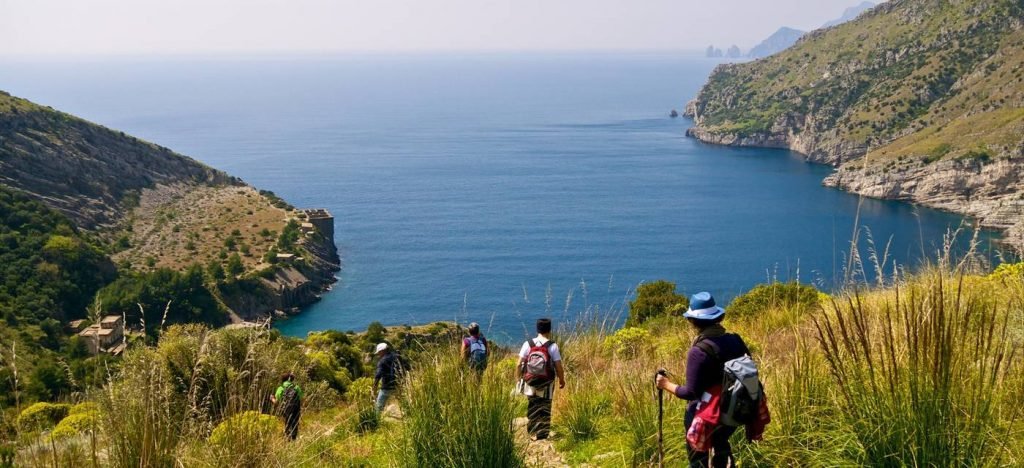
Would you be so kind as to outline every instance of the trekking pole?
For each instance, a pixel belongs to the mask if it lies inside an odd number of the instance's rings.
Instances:
[[[662,429],[662,422],[665,416],[665,390],[657,386],[657,376],[664,376],[669,373],[664,369],[658,369],[654,376],[654,388],[657,388],[657,467],[661,468],[665,466],[665,435]]]

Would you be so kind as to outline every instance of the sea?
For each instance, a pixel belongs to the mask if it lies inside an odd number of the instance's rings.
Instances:
[[[857,231],[868,282],[881,261],[888,275],[897,267],[911,269],[937,257],[946,235],[966,221],[959,216],[898,202],[865,199],[820,185],[832,168],[805,162],[800,155],[785,150],[710,146],[684,136],[692,120],[669,117],[673,108],[681,112],[719,61],[684,52],[632,53],[488,53],[48,58],[0,60],[0,89],[166,146],[274,192],[298,207],[327,208],[334,215],[342,268],[333,289],[299,315],[274,325],[293,337],[320,329],[360,330],[376,320],[388,327],[437,321],[479,322],[490,338],[511,342],[531,333],[535,319],[546,315],[561,323],[621,324],[638,285],[662,279],[674,282],[680,294],[711,291],[721,305],[761,282],[798,280],[831,291],[849,277],[850,240]],[[982,249],[990,249],[993,233],[981,232]]]

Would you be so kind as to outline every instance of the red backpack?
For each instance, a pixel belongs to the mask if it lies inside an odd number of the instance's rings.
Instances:
[[[529,340],[530,348],[524,363],[523,380],[532,387],[541,387],[549,384],[553,382],[555,377],[554,367],[551,358],[549,348],[554,343],[550,339],[543,344],[538,345],[535,340]]]

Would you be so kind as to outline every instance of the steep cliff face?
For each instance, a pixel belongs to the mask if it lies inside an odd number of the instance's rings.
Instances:
[[[827,183],[866,195],[899,198],[978,217],[988,225],[991,208],[979,209],[977,205],[1010,204],[1020,189],[1024,151],[1024,4],[1017,0],[892,0],[869,11],[854,21],[805,35],[795,46],[774,56],[752,62],[718,66],[687,111],[696,124],[687,134],[703,141],[718,144],[791,148],[811,160],[841,168]]]
[[[336,282],[335,273],[340,270],[340,261],[334,241],[320,230],[309,231],[300,242],[300,251],[304,254],[299,259],[279,266],[269,274],[262,277],[246,280],[236,284],[222,286],[220,290],[225,304],[234,312],[233,321],[258,321],[296,313],[302,308],[317,302],[330,285]]]
[[[140,190],[162,184],[215,185],[240,185],[240,181],[191,159],[164,148],[55,110],[0,92],[0,183],[33,195],[51,207],[62,212],[80,226],[89,229],[112,226],[130,210]]]

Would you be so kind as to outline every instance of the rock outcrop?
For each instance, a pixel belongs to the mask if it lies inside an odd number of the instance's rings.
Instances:
[[[253,322],[296,313],[303,308],[320,300],[323,293],[337,280],[334,274],[341,270],[340,260],[334,240],[317,229],[306,234],[299,244],[304,253],[303,257],[279,266],[268,276],[249,280],[238,285],[221,288],[224,302],[237,315],[231,319]]]

